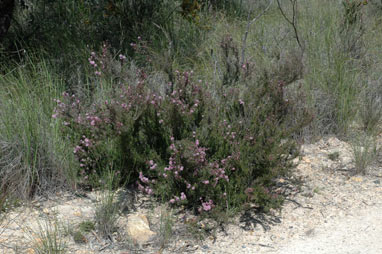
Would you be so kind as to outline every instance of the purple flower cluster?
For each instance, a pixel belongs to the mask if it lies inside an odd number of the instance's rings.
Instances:
[[[147,193],[146,188],[158,184],[174,182],[176,186],[182,186],[184,188],[174,189],[169,192],[181,193],[173,196],[169,199],[170,204],[182,204],[186,203],[190,200],[199,200],[200,204],[199,211],[209,212],[215,207],[212,197],[216,197],[216,192],[221,179],[225,181],[220,184],[228,184],[229,177],[227,172],[236,170],[231,165],[233,160],[237,159],[236,155],[228,157],[219,161],[215,161],[209,162],[206,154],[207,148],[201,146],[199,140],[197,139],[187,147],[180,144],[176,144],[174,137],[169,138],[172,141],[169,147],[171,154],[167,166],[157,168],[157,164],[152,159],[147,163],[151,171],[156,173],[152,177],[160,180],[154,182],[145,177],[140,172],[138,187],[143,191]],[[193,156],[186,158],[185,157],[186,151]],[[226,199],[226,192],[220,198]],[[187,167],[184,165],[194,165]]]

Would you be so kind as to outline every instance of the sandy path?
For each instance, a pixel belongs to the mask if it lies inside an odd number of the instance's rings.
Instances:
[[[307,236],[303,238],[294,240],[273,253],[288,254],[304,254],[302,253],[319,254],[357,254],[359,253],[378,254],[382,253],[382,204],[377,205],[358,212],[353,216],[350,215],[342,218],[338,218],[328,223],[319,226],[311,236]]]

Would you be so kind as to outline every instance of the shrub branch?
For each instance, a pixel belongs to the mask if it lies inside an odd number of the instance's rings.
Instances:
[[[278,5],[279,10],[283,17],[288,23],[292,25],[295,35],[296,40],[298,44],[302,51],[304,51],[304,48],[302,44],[298,33],[297,26],[297,0],[290,0],[290,1],[292,5],[292,19],[288,18],[281,6],[280,1],[281,0],[276,0]]]
[[[267,12],[273,2],[273,0],[270,0],[268,6],[265,8],[263,12],[262,12],[257,16],[254,19],[250,20],[250,17],[253,9],[252,8],[248,15],[248,20],[247,27],[245,33],[243,37],[242,44],[242,49],[241,56],[242,54],[241,61],[241,65],[243,65],[245,61],[246,39],[247,40],[248,35],[249,31],[251,25],[255,22],[262,16]]]

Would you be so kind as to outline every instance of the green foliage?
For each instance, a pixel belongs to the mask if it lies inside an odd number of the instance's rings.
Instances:
[[[174,216],[172,212],[167,210],[168,209],[162,208],[160,214],[160,226],[159,230],[160,240],[160,245],[161,249],[164,249],[169,241],[174,232],[173,233],[174,220]]]
[[[161,64],[162,56],[169,57],[173,63],[174,58],[188,60],[195,57],[195,52],[202,40],[208,26],[204,17],[199,17],[200,23],[194,24],[184,20],[179,12],[178,2],[174,0],[160,0],[156,1],[146,0],[133,0],[123,1],[119,0],[85,1],[78,1],[74,0],[62,1],[33,0],[28,2],[28,6],[16,8],[15,20],[7,37],[2,44],[6,52],[2,56],[2,61],[9,61],[9,58],[13,59],[24,58],[24,50],[19,51],[20,48],[36,49],[47,57],[56,59],[55,63],[69,86],[74,86],[87,81],[85,63],[86,55],[90,48],[97,50],[102,42],[108,42],[114,50],[117,49],[131,56],[137,56],[132,44],[138,44],[141,38],[148,42],[148,49],[156,55],[160,56],[154,64]],[[145,59],[138,64],[147,65],[152,59]]]
[[[352,150],[354,158],[355,168],[355,174],[366,174],[368,167],[376,160],[378,152],[377,147],[375,140],[375,137],[371,136],[368,136],[367,134],[363,134],[354,138],[352,141]]]
[[[345,14],[344,12],[345,19],[344,24],[345,22],[345,26],[350,26],[354,25],[358,22],[360,22],[362,18],[361,15],[361,10],[362,6],[367,4],[367,0],[366,1],[362,0],[343,0],[342,2],[344,9]]]
[[[86,238],[81,231],[75,231],[73,234],[73,238],[74,242],[78,244],[78,243],[81,244],[87,243],[87,239]]]
[[[63,235],[60,227],[58,221],[52,221],[49,219],[47,219],[43,222],[39,222],[39,232],[32,232],[33,236],[32,238],[33,246],[31,246],[35,253],[40,254],[62,254],[67,252],[67,248],[66,243],[63,239]]]
[[[97,230],[100,235],[106,238],[116,231],[117,227],[117,222],[119,211],[119,206],[116,200],[114,189],[116,186],[115,184],[119,182],[115,179],[118,178],[114,172],[110,171],[105,171],[100,179],[101,186],[104,188],[101,191],[101,195],[96,206],[95,217],[95,225]],[[88,229],[90,229],[92,225],[88,224]]]
[[[382,117],[381,104],[382,103],[381,98],[381,93],[376,89],[380,86],[372,87],[366,86],[359,110],[359,113],[363,127],[363,130],[370,134],[374,134],[378,133],[379,129],[379,125]]]
[[[0,113],[0,189],[2,193],[12,194],[16,198],[27,198],[46,189],[51,188],[50,184],[59,188],[64,186],[68,183],[73,183],[73,171],[70,159],[71,155],[66,146],[59,135],[59,126],[52,122],[50,116],[54,106],[53,98],[57,97],[62,86],[61,82],[53,76],[45,62],[35,65],[30,58],[23,66],[17,66],[12,73],[0,77],[1,90],[0,95],[1,106]]]
[[[91,221],[84,221],[79,224],[79,229],[83,232],[92,232],[90,231],[95,230],[95,226],[93,222]]]
[[[343,3],[344,10],[344,14],[341,32],[342,41],[343,41],[344,52],[349,53],[353,57],[359,58],[361,53],[362,45],[362,38],[365,31],[363,19],[363,8],[367,3],[367,1],[361,0],[345,0],[341,3]]]
[[[339,160],[338,159],[340,154],[338,153],[340,152],[334,152],[329,154],[328,153],[328,158],[333,161]]]

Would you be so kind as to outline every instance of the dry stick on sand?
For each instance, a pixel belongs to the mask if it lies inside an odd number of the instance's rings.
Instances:
[[[254,19],[250,20],[250,16],[251,16],[253,10],[253,6],[252,5],[251,10],[248,14],[248,21],[246,30],[242,40],[241,65],[243,65],[245,61],[246,39],[247,40],[248,35],[249,31],[251,25],[263,15],[266,13],[266,12],[270,7],[273,1],[274,0],[270,0],[268,6],[257,16]]]

